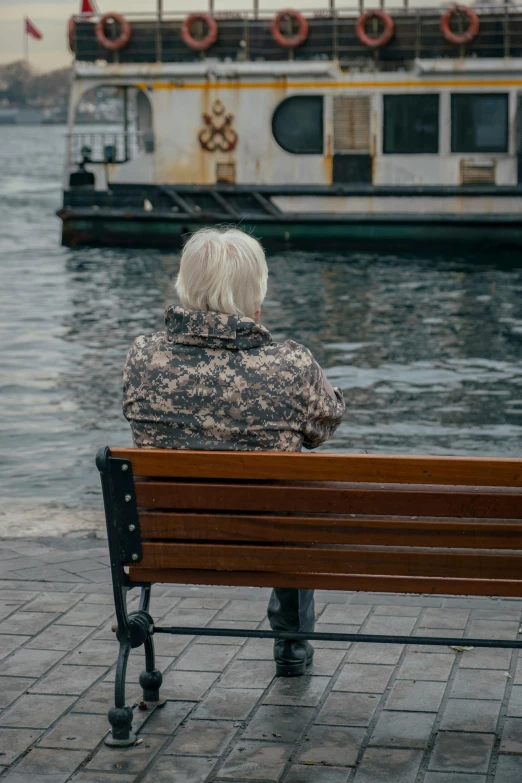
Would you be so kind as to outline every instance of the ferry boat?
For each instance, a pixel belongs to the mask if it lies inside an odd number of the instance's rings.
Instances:
[[[201,225],[236,224],[263,240],[287,243],[338,242],[362,245],[377,243],[432,242],[522,246],[522,6],[508,4],[466,7],[371,9],[342,8],[332,0],[317,12],[287,10],[267,14],[256,1],[245,12],[215,13],[211,7],[187,14],[159,12],[150,16],[110,14],[70,19],[69,36],[75,59],[69,114],[62,221],[64,245],[175,246]],[[123,103],[122,127],[109,131],[75,127],[76,108],[84,95],[103,87],[117,87]]]

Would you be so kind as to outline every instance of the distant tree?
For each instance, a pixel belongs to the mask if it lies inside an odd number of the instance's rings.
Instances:
[[[63,104],[67,103],[72,72],[70,68],[67,67],[58,69],[46,73],[33,75],[27,87],[29,101],[43,105],[50,105]]]
[[[71,72],[71,68],[63,68],[42,74],[35,71],[29,66],[25,60],[15,62],[0,66],[0,81],[2,85],[2,96],[10,103],[40,105],[46,106],[63,105],[67,103]]]
[[[9,64],[0,66],[0,80],[4,83],[6,100],[11,103],[26,103],[27,87],[32,75],[32,71],[30,67],[23,59]]]

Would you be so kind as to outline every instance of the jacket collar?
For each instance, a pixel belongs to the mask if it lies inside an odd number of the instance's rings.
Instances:
[[[169,306],[165,312],[165,318],[167,337],[170,342],[207,348],[234,350],[246,350],[270,344],[272,340],[270,332],[263,326],[255,323],[252,319],[246,317],[226,314],[210,311],[191,311],[175,306]]]

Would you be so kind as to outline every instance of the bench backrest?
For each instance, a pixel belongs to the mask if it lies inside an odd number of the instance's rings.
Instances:
[[[351,590],[522,596],[522,460],[477,458],[331,454],[295,454],[264,452],[199,452],[179,450],[111,449],[109,462],[113,476],[114,514],[120,530],[133,525],[134,561],[125,546],[129,578],[133,582],[163,582],[191,584],[308,587]]]

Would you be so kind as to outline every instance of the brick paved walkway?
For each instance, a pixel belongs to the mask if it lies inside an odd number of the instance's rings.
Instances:
[[[325,642],[317,644],[316,661],[309,677],[275,680],[270,641],[215,640],[161,636],[156,641],[159,668],[165,673],[162,694],[169,700],[162,710],[135,713],[140,740],[134,748],[113,750],[101,744],[108,728],[106,713],[111,703],[117,645],[110,627],[114,623],[106,544],[95,540],[24,540],[4,541],[0,550],[0,745],[0,783],[196,783],[230,781],[236,783],[486,783],[519,783],[522,779],[522,662],[517,667],[518,653],[507,650],[454,651],[446,647],[346,645]],[[479,635],[512,638],[520,631],[522,601],[327,593],[317,594],[318,629],[432,635]],[[166,624],[266,627],[267,590],[159,586],[153,591],[152,614]],[[143,652],[134,649],[129,668],[128,704],[136,704]]]

